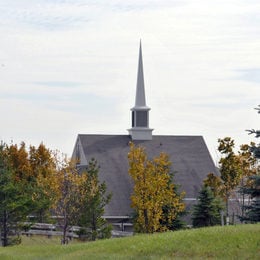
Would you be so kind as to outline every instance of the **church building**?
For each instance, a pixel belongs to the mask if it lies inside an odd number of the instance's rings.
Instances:
[[[92,158],[96,159],[100,167],[99,176],[101,182],[105,181],[108,192],[112,192],[112,198],[110,202],[106,207],[104,216],[109,222],[113,224],[114,229],[128,230],[131,226],[131,219],[133,212],[130,199],[133,189],[133,183],[128,173],[128,162],[129,142],[131,141],[145,148],[149,160],[163,152],[167,153],[172,164],[172,170],[175,174],[174,181],[179,187],[179,191],[185,191],[186,194],[184,200],[188,212],[195,202],[204,180],[209,172],[216,173],[216,168],[214,164],[204,140],[202,136],[152,135],[153,130],[149,125],[149,118],[150,108],[146,105],[146,101],[144,80],[142,54],[142,47],[140,42],[135,104],[131,111],[132,116],[131,121],[131,127],[126,135],[109,135],[87,134],[79,134],[77,138],[72,157],[79,159],[79,167],[86,168],[89,162]]]

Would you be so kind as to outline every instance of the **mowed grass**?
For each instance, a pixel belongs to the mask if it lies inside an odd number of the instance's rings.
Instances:
[[[94,259],[260,259],[260,224],[255,225],[240,225],[224,227],[216,227],[186,230],[148,235],[136,235],[132,237],[111,239],[86,243],[74,243],[64,246],[58,245],[59,239],[43,239],[37,243],[36,239],[30,245],[27,239],[24,244],[17,246],[4,248],[0,248],[0,259]],[[51,243],[56,243],[56,245],[50,244]],[[42,242],[46,240],[50,242]]]

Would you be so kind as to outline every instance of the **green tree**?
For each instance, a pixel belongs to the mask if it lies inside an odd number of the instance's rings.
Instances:
[[[0,226],[2,242],[2,246],[7,246],[11,244],[19,242],[19,228],[20,230],[19,222],[24,221],[27,215],[30,211],[33,206],[33,202],[30,195],[31,191],[31,187],[28,185],[24,186],[22,182],[17,181],[16,177],[15,172],[10,161],[10,159],[7,146],[1,143],[0,148]]]
[[[251,176],[248,178],[252,181],[250,187],[242,187],[240,191],[244,194],[248,195],[249,199],[250,197],[251,202],[249,205],[245,205],[243,206],[244,210],[244,214],[240,217],[241,221],[243,221],[255,223],[260,222],[260,176],[258,175],[253,175],[255,176]]]
[[[107,221],[102,217],[104,214],[104,209],[111,199],[112,195],[111,193],[107,194],[106,191],[106,186],[105,182],[100,183],[98,176],[99,171],[99,167],[96,160],[92,159],[89,163],[86,172],[81,173],[87,176],[85,180],[84,187],[83,207],[80,213],[81,217],[80,224],[82,228],[81,232],[84,230],[87,232],[82,232],[86,235],[87,239],[94,240],[103,238],[107,238],[111,237],[111,226],[107,224]],[[90,232],[87,231],[90,230]]]
[[[253,143],[250,148],[251,152],[253,152],[254,156],[256,159],[260,159],[260,144],[256,145]],[[246,130],[250,133],[248,134],[255,134],[256,139],[257,138],[260,137],[260,130],[256,130],[252,129],[253,130]],[[259,111],[257,112],[260,113],[260,104],[257,109],[256,107],[255,109]]]
[[[176,202],[173,206],[173,204],[169,203],[170,204],[167,204],[162,207],[163,211],[163,216],[161,220],[160,219],[160,223],[163,228],[161,229],[169,230],[173,231],[178,230],[185,228],[186,224],[184,220],[182,218],[188,213],[183,208],[183,204],[181,203],[177,204]],[[176,194],[176,198],[181,198],[181,200],[182,200],[185,194],[184,192],[180,193],[179,190],[180,186],[178,185],[174,185],[170,187],[171,185],[174,181],[174,173],[170,171],[170,178],[168,183],[168,187],[172,189],[173,193]],[[171,214],[170,213],[174,210],[179,212],[176,216],[175,218],[171,218]]]
[[[136,232],[147,233],[152,233],[158,231],[163,231],[167,230],[172,222],[177,219],[180,213],[184,211],[185,206],[182,200],[184,193],[180,194],[176,193],[176,187],[171,181],[170,168],[171,164],[168,157],[165,153],[161,153],[158,157],[153,158],[153,160],[148,160],[145,151],[143,147],[136,147],[132,142],[130,145],[130,151],[128,155],[129,165],[129,172],[134,182],[134,189],[132,197],[131,195],[132,205],[136,212],[136,216],[134,225]]]
[[[209,226],[219,225],[221,222],[221,216],[220,212],[222,209],[222,207],[219,200],[215,198],[213,193],[209,187],[203,186],[202,190],[199,192],[198,199],[198,203],[193,207],[192,218],[192,223],[194,227],[198,227]]]
[[[259,166],[256,170],[254,175],[250,175],[249,180],[249,185],[241,187],[240,192],[247,195],[251,202],[250,204],[246,205],[242,205],[242,210],[244,214],[243,213],[240,217],[242,221],[255,222],[259,222],[260,220],[260,183]],[[260,159],[260,145],[255,145],[255,143],[251,143],[249,150],[253,153],[254,157],[254,162]],[[250,135],[251,134],[255,134],[256,138],[260,137],[260,130],[248,130]],[[260,104],[258,109],[257,107],[256,109],[260,114]]]

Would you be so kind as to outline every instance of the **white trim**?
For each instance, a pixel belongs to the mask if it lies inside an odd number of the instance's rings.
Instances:
[[[196,201],[198,199],[194,198],[185,198],[182,200],[187,201]]]
[[[130,219],[133,217],[127,216],[102,216],[102,218],[109,219]]]

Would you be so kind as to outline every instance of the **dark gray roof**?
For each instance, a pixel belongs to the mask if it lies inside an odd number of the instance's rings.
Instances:
[[[132,191],[132,182],[128,172],[128,162],[127,155],[129,151],[129,143],[132,138],[128,135],[79,135],[73,153],[74,158],[78,152],[80,157],[82,165],[86,164],[91,158],[95,158],[100,166],[99,176],[101,181],[105,181],[107,186],[107,191],[114,193],[112,199],[106,209],[105,216],[123,216],[130,215],[132,211],[130,204],[130,198]],[[179,191],[186,191],[186,199],[196,198],[202,184],[203,180],[210,171],[216,173],[216,169],[213,162],[206,145],[202,136],[153,136],[153,139],[148,141],[134,141],[134,143],[145,147],[149,159],[160,154],[160,152],[164,152],[168,154],[172,163],[172,169],[175,173],[175,183],[180,185]]]

